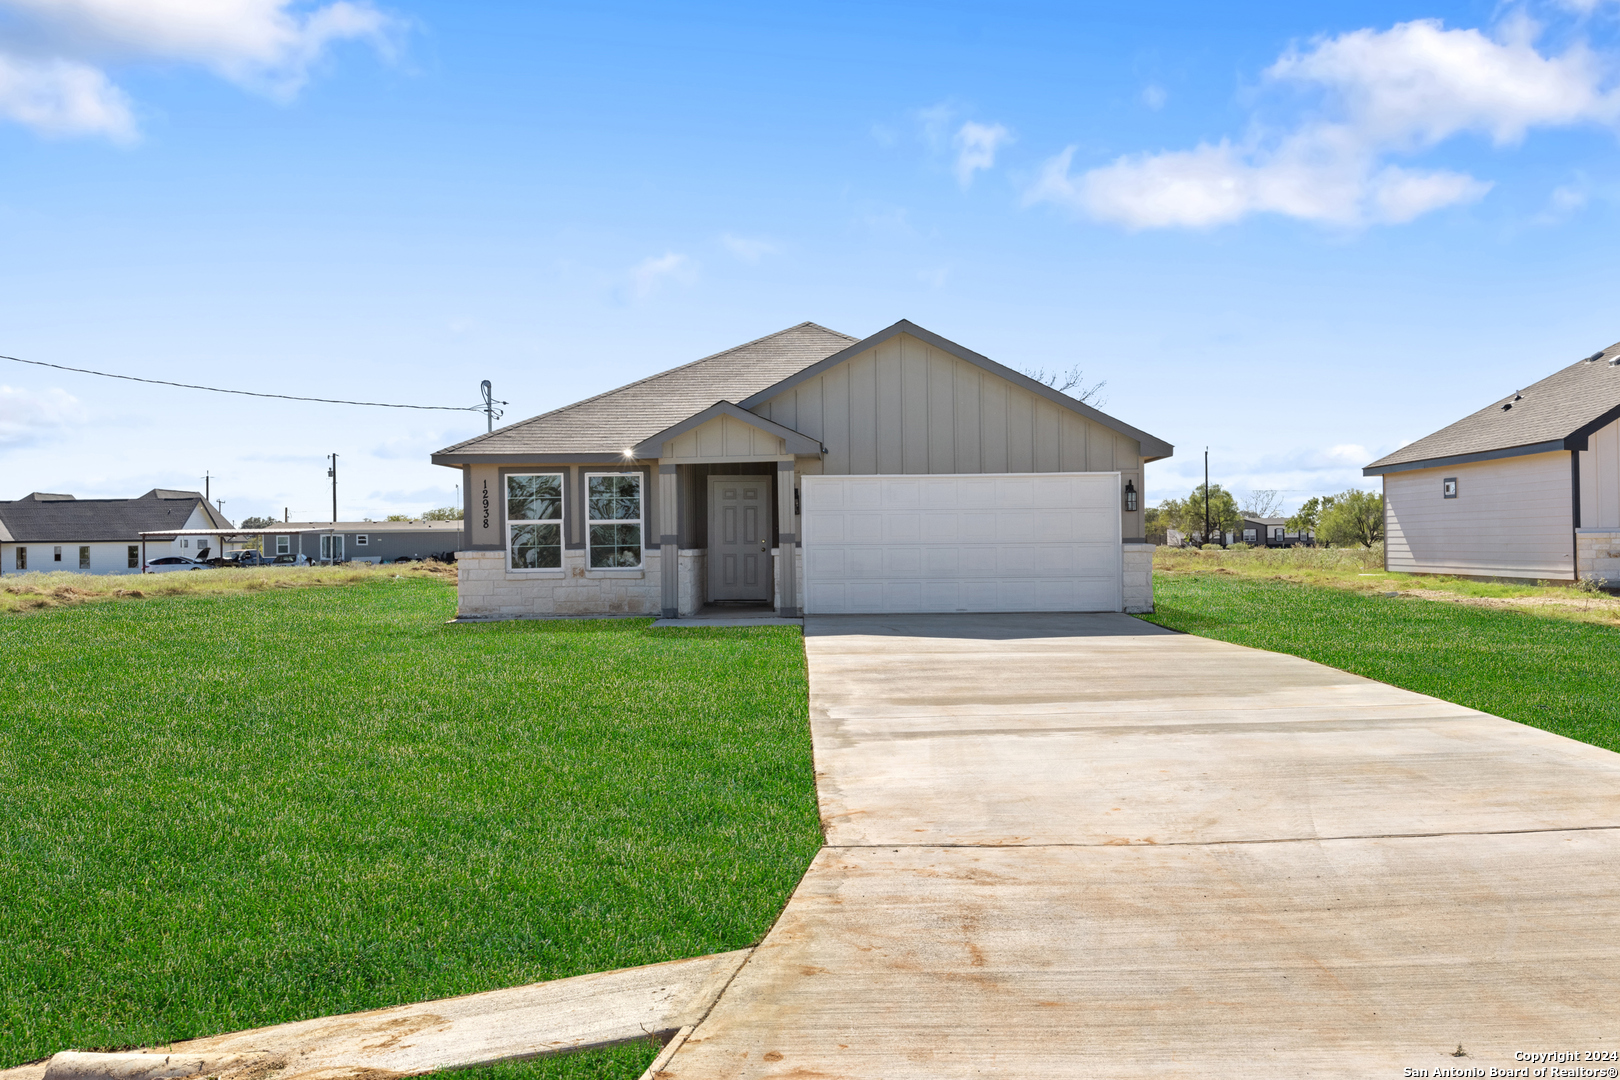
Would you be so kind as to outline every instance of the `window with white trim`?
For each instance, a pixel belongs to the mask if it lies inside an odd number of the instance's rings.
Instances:
[[[642,563],[642,477],[640,473],[586,474],[588,566],[603,569],[640,567]]]
[[[27,558],[28,548],[25,546],[20,546],[15,549],[15,568],[20,571],[27,570]]]
[[[127,568],[139,568],[139,557],[140,549],[138,545],[127,545]]]
[[[368,542],[367,534],[356,534],[356,546],[367,546]]]
[[[279,535],[276,539],[276,555],[290,554],[290,537],[283,535]]]
[[[506,523],[510,569],[517,570],[560,569],[562,565],[563,475],[559,473],[508,474],[506,478]]]
[[[90,546],[79,546],[79,568],[85,570],[90,569],[91,563]]]

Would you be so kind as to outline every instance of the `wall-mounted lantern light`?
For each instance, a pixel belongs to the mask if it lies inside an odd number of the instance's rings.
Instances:
[[[1132,481],[1128,480],[1124,490],[1124,510],[1127,512],[1135,512],[1138,508],[1138,493]]]

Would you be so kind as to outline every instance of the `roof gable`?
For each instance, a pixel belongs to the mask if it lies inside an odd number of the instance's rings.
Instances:
[[[792,388],[864,353],[900,334],[908,335],[1039,396],[1104,427],[1138,441],[1144,462],[1172,456],[1173,446],[1147,433],[1122,422],[1049,386],[903,319],[884,330],[859,341],[739,402],[743,408],[753,409]]]
[[[1620,417],[1620,342],[1505,397],[1466,417],[1373,462],[1363,469],[1364,476],[1527,454],[1586,449],[1588,436]]]
[[[451,465],[477,461],[506,460],[541,463],[547,459],[578,462],[622,460],[625,451],[723,401],[732,402],[751,395],[848,346],[857,339],[807,321],[790,328],[440,450],[431,457],[435,464]]]
[[[32,495],[15,501],[0,502],[0,520],[13,543],[134,540],[142,531],[182,528],[200,510],[212,524],[229,529],[229,523],[196,492],[155,490],[133,499],[35,499]]]
[[[824,450],[819,441],[773,421],[754,414],[729,401],[722,401],[650,437],[631,449],[635,457],[694,457],[710,452],[706,444],[711,441],[718,444],[712,453],[777,454],[817,454]],[[731,449],[735,430],[739,424],[775,444],[768,450],[759,449],[757,438],[747,438],[748,449]],[[681,453],[682,447],[668,447],[668,443],[681,443],[681,436],[692,435],[691,453]],[[666,448],[675,450],[675,454],[665,454]]]

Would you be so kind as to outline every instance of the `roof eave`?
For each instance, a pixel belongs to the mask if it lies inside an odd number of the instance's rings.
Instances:
[[[1363,468],[1363,476],[1374,476],[1400,472],[1439,468],[1455,465],[1561,451],[1582,450],[1587,448],[1587,436],[1573,434],[1563,438],[1518,446],[1399,462],[1385,463],[1383,459]]]

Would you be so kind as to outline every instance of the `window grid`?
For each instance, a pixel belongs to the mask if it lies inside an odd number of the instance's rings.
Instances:
[[[531,474],[508,474],[505,479],[508,565],[511,570],[553,570],[562,568],[563,476],[560,472]]]
[[[620,569],[639,568],[642,563],[642,477],[640,473],[588,474],[586,480],[588,566],[594,569]]]
[[[139,564],[139,545],[127,545],[127,564],[128,568],[138,568]]]

